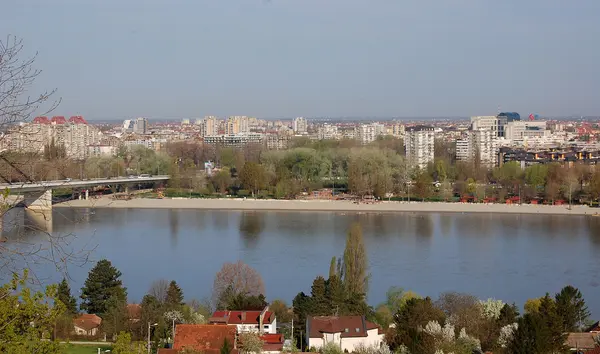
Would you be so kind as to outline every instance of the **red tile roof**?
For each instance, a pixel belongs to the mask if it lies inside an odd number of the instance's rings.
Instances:
[[[593,349],[583,352],[586,354],[600,354],[600,347],[598,347]]]
[[[595,338],[597,335],[592,333],[588,333],[584,332],[585,333],[569,333],[565,343],[569,348],[578,349],[592,349],[596,347]]]
[[[264,341],[263,347],[263,351],[281,351],[283,350],[284,342],[283,334],[264,334],[259,337]]]
[[[209,323],[235,324],[259,324],[260,317],[261,311],[215,311],[209,321]],[[264,316],[263,323],[266,324],[271,324],[275,319],[275,314],[269,311],[266,311]]]
[[[157,354],[179,354],[179,350],[168,348],[159,348]]]
[[[236,334],[237,330],[236,326],[220,325],[206,325],[184,324],[177,324],[175,330],[174,349],[181,350],[186,348],[204,352],[205,353],[218,353],[226,338],[228,340],[232,348],[236,348]]]
[[[378,329],[378,334],[382,334],[382,329],[377,325],[368,321],[362,316],[319,316],[306,318],[309,330],[309,338],[323,338],[323,333],[341,333],[341,337],[367,337],[367,330]]]
[[[65,124],[66,122],[66,120],[64,116],[53,116],[51,120],[52,123],[61,124]]]
[[[102,319],[98,316],[94,314],[83,314],[72,320],[74,325],[87,331],[97,328],[101,325]]]
[[[50,122],[46,116],[39,116],[35,118],[34,117],[33,123],[36,124],[50,124]]]
[[[84,116],[72,116],[71,118],[70,116],[69,122],[76,124],[88,124],[86,120],[82,117]]]

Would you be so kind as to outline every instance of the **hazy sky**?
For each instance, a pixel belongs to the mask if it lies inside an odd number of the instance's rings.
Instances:
[[[600,0],[188,0],[70,0],[3,0],[0,6],[0,35],[13,34],[23,38],[28,52],[39,52],[38,67],[44,71],[35,89],[57,88],[63,101],[56,114],[68,115],[81,114],[90,119],[121,119],[138,116],[153,118],[200,117],[206,115],[251,115],[260,117],[329,116],[461,116],[494,114],[499,104],[502,110],[545,115],[600,115]]]

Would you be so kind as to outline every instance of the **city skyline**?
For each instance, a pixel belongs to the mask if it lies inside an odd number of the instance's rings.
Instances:
[[[539,114],[544,117],[599,115],[600,104],[593,95],[599,91],[600,73],[594,68],[599,52],[592,44],[600,34],[600,29],[595,20],[600,15],[600,3],[584,0],[573,3],[535,0],[525,4],[517,1],[400,4],[389,2],[375,4],[356,1],[305,2],[249,1],[200,3],[183,1],[177,6],[161,3],[133,1],[126,4],[114,1],[89,4],[63,0],[50,3],[39,1],[28,3],[13,1],[4,6],[0,31],[23,38],[26,54],[40,53],[35,66],[43,71],[31,93],[58,87],[57,97],[62,97],[61,110],[86,116],[89,120],[167,117],[197,117],[200,110],[219,116],[242,114],[264,118],[368,116],[385,117],[465,117],[495,113],[497,109]]]

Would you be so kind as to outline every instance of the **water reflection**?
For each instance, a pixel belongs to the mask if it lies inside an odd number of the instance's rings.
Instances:
[[[178,210],[174,209],[169,209],[169,226],[171,243],[174,248],[177,244],[179,229],[179,214]]]
[[[252,248],[256,246],[258,242],[260,234],[262,233],[265,227],[265,213],[259,212],[242,212],[239,223],[239,230],[243,240],[246,247]]]

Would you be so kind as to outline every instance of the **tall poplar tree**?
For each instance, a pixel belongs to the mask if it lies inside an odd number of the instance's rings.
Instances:
[[[120,278],[122,274],[118,269],[113,266],[109,260],[102,259],[90,271],[82,289],[81,297],[82,301],[80,308],[88,313],[101,315],[106,313],[109,309],[110,301],[118,301],[122,302],[127,300],[127,292]]]
[[[345,288],[350,294],[360,294],[367,295],[369,276],[367,272],[368,263],[365,245],[364,244],[361,225],[357,223],[353,223],[351,226],[347,236],[345,248],[343,256],[343,280]]]

